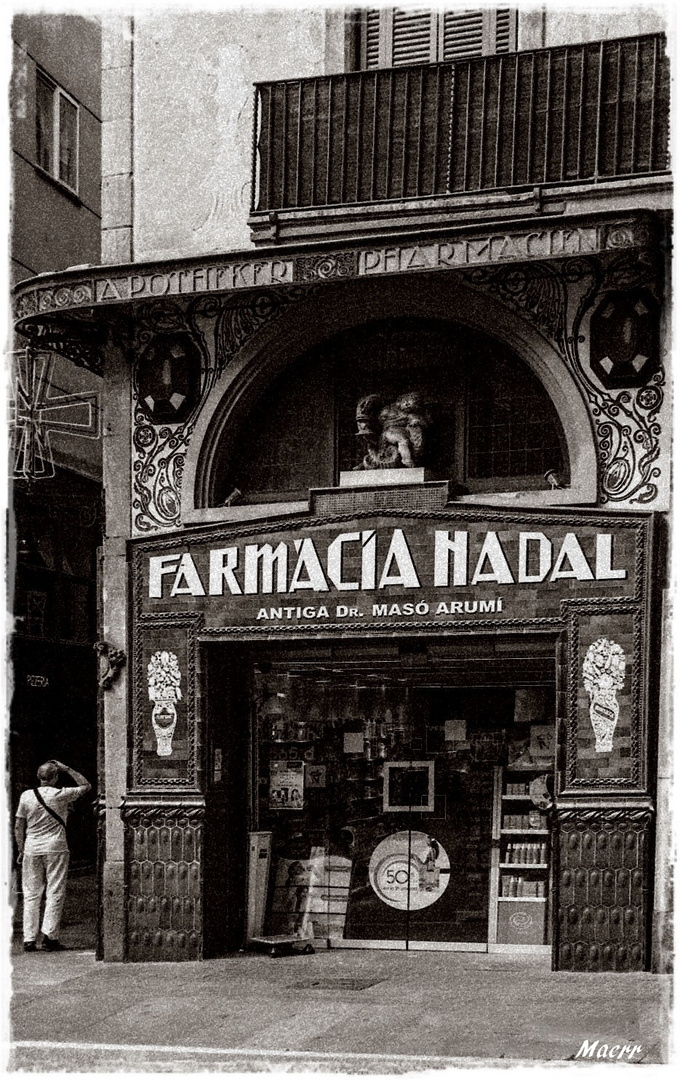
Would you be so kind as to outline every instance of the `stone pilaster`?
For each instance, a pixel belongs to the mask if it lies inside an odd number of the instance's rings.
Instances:
[[[112,336],[107,347],[104,360],[106,372],[104,395],[104,489],[106,509],[102,584],[102,629],[104,640],[129,654],[127,625],[128,575],[126,545],[130,519],[129,435],[130,425],[130,394],[129,367],[124,347]],[[100,852],[102,925],[100,933],[101,953],[104,960],[119,961],[124,959],[125,913],[124,836],[119,809],[127,788],[128,670],[124,665],[118,678],[104,692],[104,758],[105,762],[103,852]]]
[[[648,965],[648,904],[652,817],[650,806],[642,802],[636,804],[631,800],[629,804],[609,805],[592,803],[557,807],[557,858],[556,862],[557,908],[555,952],[555,966],[561,970],[582,971],[643,971]]]

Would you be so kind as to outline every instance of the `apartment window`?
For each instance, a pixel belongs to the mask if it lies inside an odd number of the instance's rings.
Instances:
[[[36,80],[36,152],[37,162],[40,167],[75,192],[78,188],[78,148],[79,118],[78,105],[62,88],[42,72],[38,70]]]
[[[509,9],[458,10],[440,11],[418,8],[382,8],[363,10],[359,16],[359,33],[357,65],[359,69],[420,64],[514,51],[516,44],[516,12]]]

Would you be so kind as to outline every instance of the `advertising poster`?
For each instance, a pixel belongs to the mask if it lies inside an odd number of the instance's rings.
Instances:
[[[304,803],[304,763],[289,761],[272,761],[270,768],[269,809],[302,810]]]

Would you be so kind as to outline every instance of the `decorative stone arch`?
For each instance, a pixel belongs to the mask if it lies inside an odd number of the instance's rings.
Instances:
[[[227,435],[230,423],[237,432],[241,421],[266,387],[309,349],[344,331],[374,320],[398,316],[442,319],[490,334],[518,354],[540,381],[553,403],[563,427],[570,464],[571,482],[567,489],[463,496],[457,501],[528,505],[593,504],[597,499],[597,455],[591,419],[580,390],[555,346],[530,323],[505,305],[467,286],[456,274],[424,277],[327,285],[315,290],[311,296],[291,305],[254,335],[230,362],[201,409],[187,453],[182,490],[182,522],[187,523],[256,516],[254,507],[208,507],[208,498],[217,449]],[[267,515],[275,513],[276,504],[267,504]]]

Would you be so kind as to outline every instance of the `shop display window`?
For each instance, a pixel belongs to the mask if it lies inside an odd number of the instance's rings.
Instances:
[[[375,942],[404,948],[407,942],[456,942],[486,948],[488,930],[492,841],[494,770],[507,764],[509,751],[515,757],[532,749],[531,726],[517,711],[515,690],[508,688],[474,690],[435,685],[399,668],[381,676],[344,665],[291,664],[256,672],[256,720],[253,743],[254,780],[253,828],[271,833],[271,853],[266,886],[264,934],[291,935],[337,946]]]

